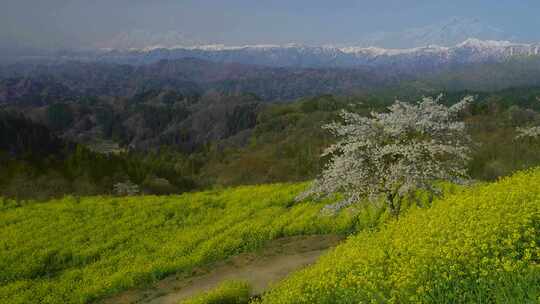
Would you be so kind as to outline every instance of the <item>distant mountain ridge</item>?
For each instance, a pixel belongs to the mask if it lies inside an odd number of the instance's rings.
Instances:
[[[173,60],[189,58],[193,58],[220,63],[234,63],[274,67],[325,68],[389,67],[408,71],[419,72],[433,70],[439,68],[467,64],[497,62],[502,62],[510,58],[520,56],[540,56],[540,43],[525,44],[507,41],[485,40],[471,38],[452,47],[430,45],[422,47],[403,49],[388,49],[376,47],[348,47],[326,46],[311,46],[295,44],[279,45],[256,45],[236,46],[214,45],[184,46],[166,47],[158,46],[132,49],[105,49],[85,51],[66,51],[57,53],[53,56],[46,56],[41,59],[55,62],[62,61],[76,61],[114,63],[133,65],[151,64],[164,60]],[[33,60],[40,59],[34,56]]]
[[[0,68],[0,104],[47,104],[53,101],[62,101],[91,96],[131,96],[150,90],[170,89],[189,95],[203,94],[209,91],[216,91],[226,94],[253,93],[265,100],[288,100],[300,97],[330,93],[343,94],[354,91],[363,90],[396,84],[399,78],[395,74],[381,71],[368,67],[359,67],[354,69],[274,67],[215,62],[193,58],[184,58],[175,60],[161,60],[155,63],[137,66],[112,63],[71,61],[48,64],[14,64]]]

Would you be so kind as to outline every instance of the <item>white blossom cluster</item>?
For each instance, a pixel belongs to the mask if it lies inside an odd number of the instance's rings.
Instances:
[[[515,138],[517,139],[528,138],[536,138],[540,136],[540,126],[535,126],[533,127],[524,128],[518,127],[516,130],[517,134]]]
[[[323,127],[338,137],[337,143],[327,148],[323,154],[331,156],[331,160],[319,178],[315,180],[310,189],[298,196],[299,200],[309,197],[318,199],[337,193],[345,194],[345,200],[335,204],[327,206],[326,211],[336,211],[351,204],[363,201],[376,202],[383,198],[388,205],[390,212],[398,216],[401,198],[412,191],[423,188],[434,193],[433,182],[437,180],[460,180],[468,178],[465,168],[469,157],[469,147],[470,139],[465,130],[465,124],[457,120],[458,113],[474,100],[470,95],[451,107],[447,107],[439,103],[442,96],[435,98],[424,98],[419,103],[413,104],[397,101],[383,113],[373,113],[368,117],[344,111],[341,113],[342,123],[334,122]]]
[[[130,181],[125,181],[127,182],[121,182],[114,184],[113,189],[115,194],[119,196],[133,196],[139,194],[140,192],[139,186],[135,184]]]

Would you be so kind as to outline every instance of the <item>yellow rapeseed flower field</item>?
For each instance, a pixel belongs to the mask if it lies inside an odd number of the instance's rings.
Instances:
[[[294,197],[305,188],[306,184],[278,184],[274,185],[248,186],[225,190],[186,194],[177,196],[106,197],[68,198],[42,203],[32,203],[21,206],[12,202],[1,200],[0,211],[0,303],[87,303],[135,286],[144,285],[176,272],[188,273],[195,267],[223,259],[241,252],[258,248],[268,241],[284,236],[326,233],[348,233],[358,225],[358,215],[344,212],[337,217],[321,217],[319,212],[325,202],[316,203],[306,202],[294,205]]]
[[[397,221],[388,224],[376,232],[361,232],[325,256],[315,265],[297,273],[279,284],[263,297],[262,302],[271,304],[296,303],[540,303],[540,168],[520,173],[492,184],[478,185],[437,202],[432,208],[412,210]]]

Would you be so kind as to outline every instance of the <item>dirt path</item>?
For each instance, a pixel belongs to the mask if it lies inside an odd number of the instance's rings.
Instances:
[[[248,282],[252,285],[254,294],[259,294],[266,290],[270,285],[284,278],[290,273],[315,262],[319,256],[332,247],[336,246],[343,238],[335,235],[315,235],[313,236],[306,236],[283,238],[271,242],[264,248],[256,252],[238,255],[226,261],[198,270],[195,276],[188,278],[179,278],[172,276],[161,281],[151,289],[143,290],[131,290],[109,299],[104,303],[117,303],[178,304],[182,300],[199,293],[212,289],[225,280],[243,280]]]

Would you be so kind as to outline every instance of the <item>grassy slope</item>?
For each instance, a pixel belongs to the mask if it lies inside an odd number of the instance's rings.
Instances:
[[[93,197],[79,199],[71,198],[19,207],[4,203],[0,213],[0,303],[85,303],[131,287],[143,285],[178,271],[188,272],[195,267],[225,258],[234,254],[259,247],[269,240],[288,235],[325,233],[343,233],[355,228],[357,217],[345,212],[336,218],[320,217],[319,211],[323,203],[303,203],[292,206],[294,196],[304,188],[304,184],[282,184],[233,188],[228,190],[163,197],[152,196],[127,198]]]
[[[427,210],[413,210],[398,221],[390,224],[377,232],[364,232],[353,237],[320,260],[317,264],[294,275],[282,282],[264,297],[264,303],[405,303],[412,302],[445,303],[538,303],[540,299],[540,169],[520,173],[492,184],[476,186],[472,189],[448,197]]]

